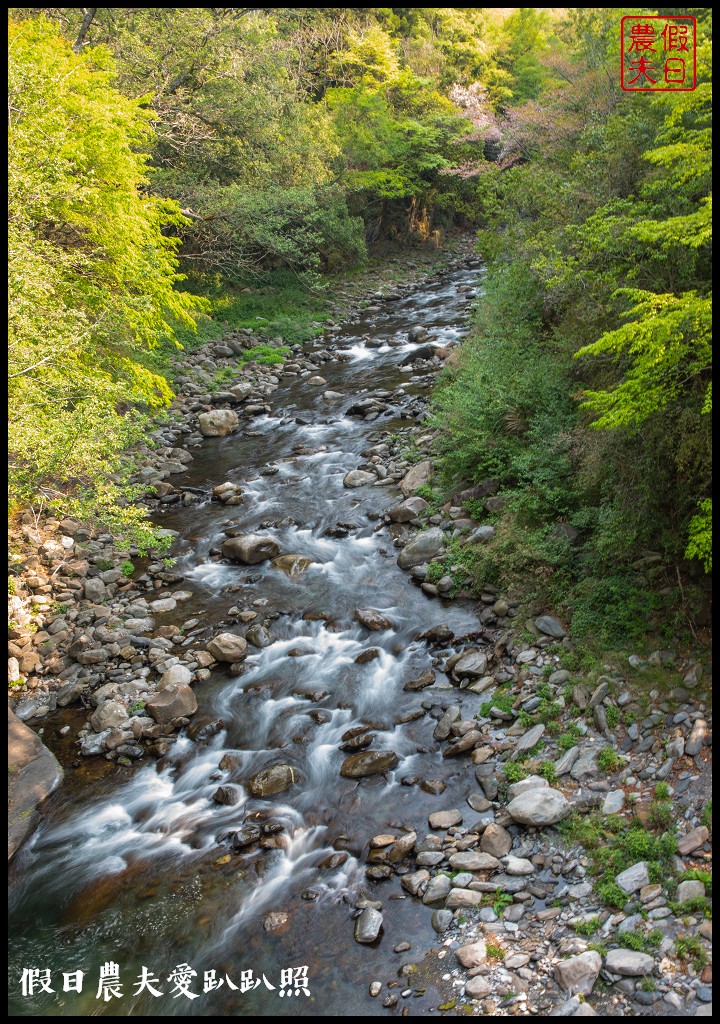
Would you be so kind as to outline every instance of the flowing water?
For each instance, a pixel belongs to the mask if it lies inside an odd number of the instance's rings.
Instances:
[[[271,396],[275,413],[251,421],[247,432],[203,442],[183,482],[203,488],[229,479],[244,486],[245,505],[232,509],[214,503],[169,509],[161,524],[179,531],[177,568],[194,594],[182,615],[212,626],[233,606],[262,598],[276,643],[260,651],[252,647],[241,676],[218,672],[195,689],[202,712],[222,720],[224,728],[204,744],[182,736],[165,759],[131,770],[98,759],[69,774],[35,837],[14,861],[11,884],[13,942],[10,960],[13,1015],[373,1015],[386,1012],[367,993],[371,980],[392,978],[403,963],[418,962],[437,940],[430,926],[430,910],[403,893],[396,879],[373,884],[364,877],[368,842],[375,834],[413,826],[424,836],[431,811],[464,805],[466,766],[443,759],[431,734],[436,721],[421,706],[457,698],[457,692],[403,692],[403,684],[431,664],[429,651],[416,635],[443,621],[459,636],[479,626],[472,605],[427,597],[396,564],[397,550],[373,517],[398,501],[396,485],[343,488],[343,475],[358,466],[374,432],[408,425],[398,417],[404,400],[428,384],[399,365],[416,346],[406,342],[409,328],[425,326],[434,345],[453,343],[466,329],[479,267],[466,264],[399,300],[379,302],[379,309],[334,338],[349,360],[323,365],[326,387],[311,388],[302,379],[283,385]],[[267,563],[249,568],[216,563],[208,555],[235,511],[249,532],[270,520],[282,551],[306,555],[314,562],[304,573],[289,576]],[[373,750],[395,750],[401,761],[393,772],[358,780],[341,778],[341,736],[356,725],[373,728]],[[238,782],[276,762],[294,765],[300,783],[263,801],[245,793],[232,807],[213,802],[219,783]],[[217,838],[250,822],[282,824],[285,846],[232,853]],[[321,393],[330,388],[348,397],[337,406],[345,410],[362,392],[393,391],[389,414],[372,423],[333,412]],[[383,902],[384,931],[372,947],[353,942],[354,901],[361,891]],[[19,996],[18,980],[24,968],[51,969],[54,993]],[[120,966],[121,998],[96,999],[100,966],[110,960]],[[280,997],[282,970],[306,965],[310,995]],[[371,633],[352,619],[356,607],[379,609],[394,625],[389,631]],[[166,977],[181,963],[193,968],[192,999],[173,990]],[[426,980],[426,992],[406,1002],[413,1016],[437,1005],[438,991]],[[158,978],[162,996],[134,992],[143,966]],[[83,993],[63,992],[63,972],[85,971]],[[73,718],[66,713],[62,719],[44,719],[47,740],[66,761],[73,756],[52,740],[53,727]],[[446,793],[433,797],[408,781],[444,779]],[[266,932],[262,923],[273,910],[288,914],[284,927]],[[224,984],[203,994],[203,973],[213,969]],[[380,656],[361,665],[354,658],[369,647],[380,648]],[[410,953],[393,954],[392,947],[405,939],[413,944]],[[330,536],[339,522],[351,526],[346,536]],[[226,753],[235,755],[232,769],[218,769]]]

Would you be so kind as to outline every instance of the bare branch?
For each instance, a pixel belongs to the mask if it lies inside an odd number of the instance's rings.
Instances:
[[[95,8],[84,9],[84,17],[77,37],[72,48],[78,54],[83,47],[85,38],[94,19],[97,9]]]

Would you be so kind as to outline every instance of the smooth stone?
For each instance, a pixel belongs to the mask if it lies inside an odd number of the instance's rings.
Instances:
[[[211,641],[207,645],[208,652],[218,661],[228,663],[235,663],[243,660],[247,655],[247,642],[242,636],[227,632],[219,634]]]
[[[485,852],[469,851],[454,853],[449,859],[449,864],[454,870],[469,871],[495,871],[500,869],[500,863],[497,858]]]
[[[394,751],[367,751],[351,755],[345,759],[339,772],[343,777],[356,778],[364,777],[385,772],[394,768],[399,764],[399,756]]]
[[[503,827],[495,823],[490,823],[483,832],[479,845],[481,850],[497,858],[502,857],[509,853],[512,847],[512,837],[508,831]]]
[[[641,952],[625,949],[615,949],[608,952],[605,962],[605,969],[611,973],[620,975],[624,977],[636,977],[651,974],[655,966],[655,962],[652,956]]]
[[[555,968],[554,976],[560,986],[574,995],[582,995],[587,996],[591,994],[602,967],[602,958],[597,951],[587,951],[558,963]]]
[[[298,772],[293,766],[286,764],[278,764],[264,769],[253,775],[248,784],[250,790],[254,797],[262,798],[286,791],[291,786],[298,781]]]
[[[683,836],[678,841],[678,852],[682,857],[693,852],[705,843],[709,837],[709,830],[704,826],[698,826]]]
[[[456,809],[433,812],[428,819],[429,825],[431,829],[436,829],[445,830],[461,823],[463,819],[462,811]]]
[[[571,805],[560,791],[549,789],[534,789],[519,796],[512,800],[508,806],[507,810],[513,820],[522,824],[538,827],[542,827],[554,824],[566,817],[570,813]]]
[[[557,639],[561,639],[566,636],[566,632],[559,621],[553,617],[548,615],[537,617],[534,621],[538,630],[545,634]]]
[[[456,959],[464,968],[469,969],[480,966],[484,963],[487,957],[487,950],[485,940],[481,938],[474,942],[459,947],[455,952]]]
[[[641,861],[628,868],[616,876],[615,880],[618,886],[627,894],[631,894],[638,891],[649,884],[650,880],[648,874],[647,863]]]
[[[513,800],[517,797],[532,790],[549,788],[549,784],[547,780],[539,776],[533,775],[512,784],[508,788],[508,796],[509,800]]]
[[[361,912],[355,923],[354,937],[356,942],[366,944],[374,942],[378,936],[383,923],[383,918],[381,912],[369,907],[365,907]]]
[[[404,547],[397,559],[397,564],[402,568],[409,568],[433,560],[443,552],[445,547],[445,535],[442,530],[433,527],[417,535]]]

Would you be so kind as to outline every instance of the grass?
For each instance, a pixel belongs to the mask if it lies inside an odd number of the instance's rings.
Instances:
[[[577,921],[571,924],[574,931],[582,935],[589,936],[595,934],[601,926],[601,921],[598,916],[594,916],[589,919],[584,921]]]
[[[701,823],[710,831],[712,831],[712,797],[705,805],[700,817]]]
[[[612,747],[606,746],[600,752],[597,759],[598,768],[607,774],[612,774],[618,771],[623,762]]]
[[[619,946],[631,950],[640,952],[659,948],[663,937],[663,932],[659,929],[655,929],[647,935],[638,931],[626,931],[617,935],[617,941]]]
[[[503,947],[493,943],[489,943],[486,947],[487,959],[495,959],[504,960],[506,953]]]
[[[514,701],[513,697],[509,694],[505,695],[500,694],[495,696],[492,700],[483,702],[480,706],[480,715],[483,717],[489,717],[492,708],[494,707],[499,710],[508,714],[512,713]]]
[[[507,783],[512,784],[518,782],[527,777],[527,771],[520,762],[508,762],[503,766],[502,771]]]
[[[536,770],[538,775],[543,778],[551,784],[557,780],[557,776],[555,766],[552,761],[543,761]]]
[[[675,953],[681,959],[687,961],[691,961],[696,971],[700,972],[708,964],[708,957],[700,939],[696,936],[679,936],[675,943]]]
[[[273,347],[265,344],[261,344],[245,350],[239,358],[240,365],[251,362],[266,366],[278,365],[283,363],[292,350],[285,346]]]
[[[575,746],[582,735],[581,731],[575,723],[571,723],[568,727],[566,732],[559,736],[558,741],[558,750],[563,753]]]

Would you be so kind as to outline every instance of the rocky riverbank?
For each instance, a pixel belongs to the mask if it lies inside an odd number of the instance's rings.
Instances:
[[[522,595],[488,586],[474,594],[459,551],[493,536],[483,516],[500,499],[492,479],[454,495],[442,507],[432,499],[433,435],[425,417],[435,373],[454,356],[454,344],[438,347],[422,323],[409,331],[413,348],[401,361],[411,387],[371,388],[359,395],[329,387],[326,379],[353,356],[333,343],[355,311],[342,301],[320,344],[285,351],[277,338],[271,365],[242,360],[262,339],[236,331],[184,358],[170,419],[157,427],[136,472],[155,522],[177,509],[227,508],[219,541],[206,551],[207,566],[264,566],[294,578],[313,566],[312,558],[277,542],[284,521],[269,519],[247,528],[248,492],[236,479],[216,479],[208,486],[188,485],[187,473],[207,437],[255,436],[253,421],[284,414],[276,398],[293,381],[317,392],[329,418],[374,424],[356,464],[343,470],[344,491],[362,496],[364,514],[407,580],[427,597],[435,622],[412,639],[418,666],[403,679],[402,691],[417,702],[393,722],[395,728],[421,720],[432,726],[421,746],[400,748],[398,732],[379,749],[375,741],[390,727],[365,714],[361,723],[338,733],[341,778],[356,780],[358,800],[387,772],[421,800],[428,829],[402,818],[360,841],[365,881],[352,889],[353,922],[346,933],[362,955],[387,946],[387,970],[369,984],[370,1006],[410,1016],[429,987],[445,995],[431,1010],[477,1015],[709,1015],[711,992],[709,781],[711,727],[707,671],[680,652],[663,650],[583,671],[564,624],[548,610],[527,611]],[[62,708],[84,712],[69,766],[103,760],[131,768],[155,757],[164,766],[179,734],[202,746],[227,725],[223,715],[198,712],[199,691],[227,672],[238,677],[256,655],[278,643],[266,594],[238,583],[225,588],[237,601],[210,623],[198,610],[188,577],[165,557],[146,558],[83,523],[28,516],[12,537],[10,684],[16,713],[39,731]],[[260,801],[304,784],[284,736],[277,762],[248,772],[241,753],[228,752],[216,761],[211,775],[214,809],[237,807],[247,793]],[[351,623],[329,610],[303,615],[337,633],[360,627],[363,647],[345,660],[343,669],[382,662],[403,610],[357,605]],[[254,813],[237,826],[220,830],[210,852],[219,871],[236,867],[247,854],[281,851],[289,845],[280,822]],[[438,936],[434,949],[395,931],[390,907],[397,900],[416,900]],[[392,283],[362,302],[365,319],[410,296],[416,285]],[[327,691],[319,686],[301,693],[316,726],[331,721]],[[449,625],[453,601],[474,601],[473,628],[462,631]],[[321,869],[342,868],[354,843],[340,835]],[[330,519],[323,536],[349,539],[359,531],[357,519]],[[404,765],[408,752],[440,754],[431,773]],[[288,658],[316,655],[310,639],[286,640]],[[291,910],[276,908],[264,917],[265,931],[283,930]],[[260,459],[259,473],[281,485],[283,464]],[[324,451],[299,440],[291,457],[323,457]],[[58,730],[71,739],[70,721]]]

